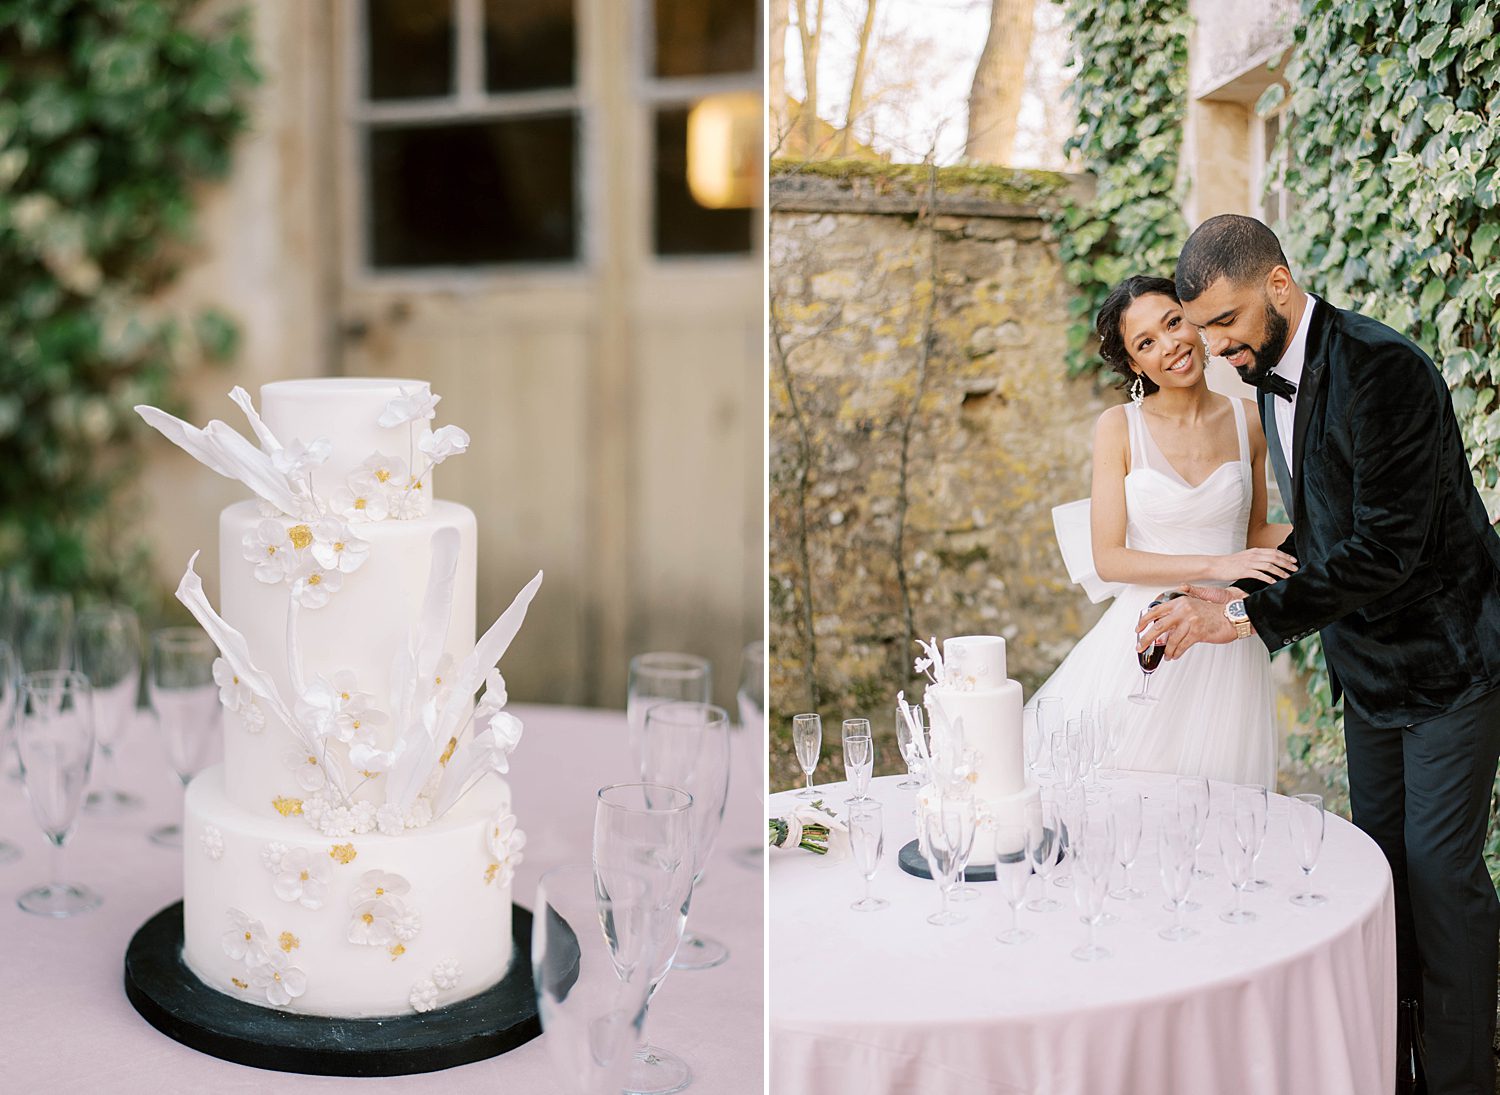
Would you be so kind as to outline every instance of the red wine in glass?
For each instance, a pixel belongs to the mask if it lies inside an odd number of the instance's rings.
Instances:
[[[1159,637],[1144,651],[1136,651],[1136,657],[1143,674],[1143,681],[1140,691],[1130,694],[1127,698],[1136,703],[1144,704],[1157,702],[1157,697],[1149,695],[1149,682],[1151,675],[1159,666],[1163,658],[1166,640],[1164,635]],[[1141,612],[1138,623],[1150,609],[1171,600],[1186,595],[1179,591],[1169,591],[1160,594]]]

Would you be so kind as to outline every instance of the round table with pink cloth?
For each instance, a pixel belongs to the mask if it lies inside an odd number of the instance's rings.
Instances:
[[[146,837],[151,829],[181,817],[181,791],[147,720],[142,720],[122,742],[122,787],[146,797],[145,809],[110,819],[84,814],[65,853],[65,878],[85,883],[104,896],[102,908],[67,920],[50,921],[20,911],[14,897],[49,877],[46,841],[30,814],[22,788],[0,772],[0,835],[24,849],[20,860],[0,866],[0,1058],[5,1092],[174,1094],[349,1091],[349,1079],[268,1072],[215,1059],[182,1046],[151,1028],[130,1006],[123,989],[123,957],[132,935],[147,919],[182,896],[182,852],[154,846]],[[686,1095],[758,1095],[763,1089],[763,994],[762,869],[742,866],[734,852],[764,845],[762,742],[735,730],[730,798],[717,849],[693,901],[689,927],[728,944],[731,958],[714,970],[670,972],[652,1004],[646,1032],[652,1041],[679,1054],[695,1073]],[[596,789],[639,777],[630,762],[624,713],[514,704],[509,709],[525,721],[524,737],[511,759],[510,783],[515,811],[529,840],[513,888],[513,901],[530,909],[541,872],[566,862],[589,862]],[[357,1081],[361,1092],[538,1093],[562,1090],[540,1039],[499,1057],[430,1074]]]
[[[1156,934],[1172,920],[1158,874],[1155,832],[1176,792],[1172,777],[1132,772],[1099,788],[1138,788],[1144,800],[1144,833],[1132,880],[1146,898],[1105,901],[1119,921],[1099,926],[1096,938],[1113,956],[1089,963],[1070,956],[1087,934],[1066,888],[1045,884],[1064,907],[1048,914],[1021,910],[1019,923],[1037,936],[1017,946],[996,941],[1010,914],[996,883],[976,883],[980,898],[952,906],[968,916],[965,923],[940,928],[925,921],[939,906],[937,883],[902,872],[896,854],[915,834],[912,791],[897,789],[898,776],[873,780],[870,793],[884,804],[885,853],[871,888],[889,907],[868,913],[849,909],[865,885],[850,859],[782,849],[772,852],[770,871],[771,1092],[780,1095],[1383,1095],[1394,1088],[1396,1021],[1394,905],[1390,869],[1376,845],[1355,827],[1331,813],[1311,885],[1328,900],[1312,908],[1288,901],[1304,887],[1290,840],[1287,798],[1269,797],[1267,838],[1255,872],[1272,886],[1243,896],[1258,920],[1233,926],[1218,919],[1233,900],[1214,837],[1205,840],[1199,862],[1214,877],[1195,881],[1190,896],[1203,907],[1183,915],[1198,936],[1170,943]],[[800,801],[787,791],[771,797],[770,815],[785,816]],[[827,786],[826,802],[844,816],[848,784]],[[1214,783],[1211,813],[1228,807],[1231,786]],[[1029,897],[1038,896],[1042,880],[1033,876]]]

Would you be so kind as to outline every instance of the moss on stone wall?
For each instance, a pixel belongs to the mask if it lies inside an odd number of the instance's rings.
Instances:
[[[1029,204],[1067,189],[1073,183],[1068,176],[1059,172],[980,165],[938,167],[936,174],[939,193],[966,193],[1005,204]],[[806,176],[850,182],[863,179],[875,183],[877,190],[903,190],[913,194],[925,191],[930,184],[932,170],[928,165],[883,163],[854,159],[807,161],[788,159],[772,159],[771,177]]]

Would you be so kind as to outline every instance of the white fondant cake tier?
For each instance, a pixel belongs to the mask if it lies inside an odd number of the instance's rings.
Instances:
[[[335,1017],[391,1016],[443,1006],[485,990],[504,977],[512,955],[510,871],[491,854],[489,838],[496,820],[509,811],[509,789],[499,777],[488,776],[444,816],[427,826],[392,837],[377,833],[336,838],[319,835],[299,818],[266,817],[243,808],[226,796],[223,768],[216,766],[197,776],[187,790],[184,831],[184,960],[202,981],[221,992],[269,1008]]]
[[[402,460],[409,475],[421,472],[427,462],[417,446],[431,430],[427,419],[386,428],[379,425],[379,419],[390,401],[412,395],[431,396],[428,382],[406,379],[354,378],[320,378],[272,382],[261,386],[261,415],[266,425],[284,445],[300,439],[305,445],[321,437],[330,440],[332,448],[327,460],[313,471],[313,488],[321,495],[344,483],[348,475],[376,453]],[[434,497],[431,470],[422,481],[421,493],[429,500]]]
[[[456,529],[460,545],[450,624],[444,649],[459,660],[474,646],[476,604],[476,521],[471,509],[453,502],[437,501],[429,517],[372,522],[357,526],[357,533],[369,541],[368,555],[356,571],[342,576],[342,587],[320,607],[299,609],[298,636],[305,680],[352,671],[359,691],[371,694],[373,709],[388,716],[392,709],[389,684],[396,652],[420,614],[432,557],[431,536],[440,529]],[[254,501],[227,506],[220,518],[221,613],[226,622],[242,633],[260,668],[270,673],[285,695],[293,696],[287,654],[288,587],[283,583],[269,584],[256,578],[254,565],[244,559],[243,541],[266,519],[295,528],[292,518],[264,518]],[[237,804],[261,816],[270,816],[275,799],[306,795],[312,788],[300,785],[294,755],[303,750],[297,737],[269,711],[252,721],[226,709],[224,737],[228,795]],[[389,749],[395,737],[395,723],[388,718],[371,728],[378,748]],[[379,776],[354,793],[359,800],[383,801]],[[327,748],[335,752],[347,748],[330,737]]]
[[[961,720],[965,747],[977,753],[975,793],[985,798],[1014,794],[1025,786],[1024,746],[1021,735],[1023,699],[1022,687],[1017,681],[1002,680],[998,687],[960,691],[936,687],[927,689],[925,698],[929,706],[936,703],[950,723]]]

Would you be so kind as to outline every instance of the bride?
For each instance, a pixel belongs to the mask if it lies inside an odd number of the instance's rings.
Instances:
[[[1092,572],[1082,545],[1071,545],[1059,518],[1060,538],[1072,572],[1097,601],[1112,592],[1115,602],[1031,699],[1028,715],[1042,697],[1058,696],[1066,713],[1120,700],[1141,690],[1143,676],[1135,655],[1137,617],[1159,592],[1187,583],[1228,585],[1249,575],[1271,583],[1296,570],[1296,559],[1278,550],[1290,526],[1267,524],[1266,441],[1252,403],[1211,393],[1205,378],[1206,349],[1197,328],[1186,321],[1170,279],[1134,275],[1112,291],[1095,318],[1102,358],[1129,385],[1132,403],[1106,410],[1095,425],[1091,497],[1089,507]],[[1156,702],[1128,703],[1117,766],[1274,787],[1278,745],[1267,649],[1261,643],[1200,644],[1153,672],[1148,691]]]

